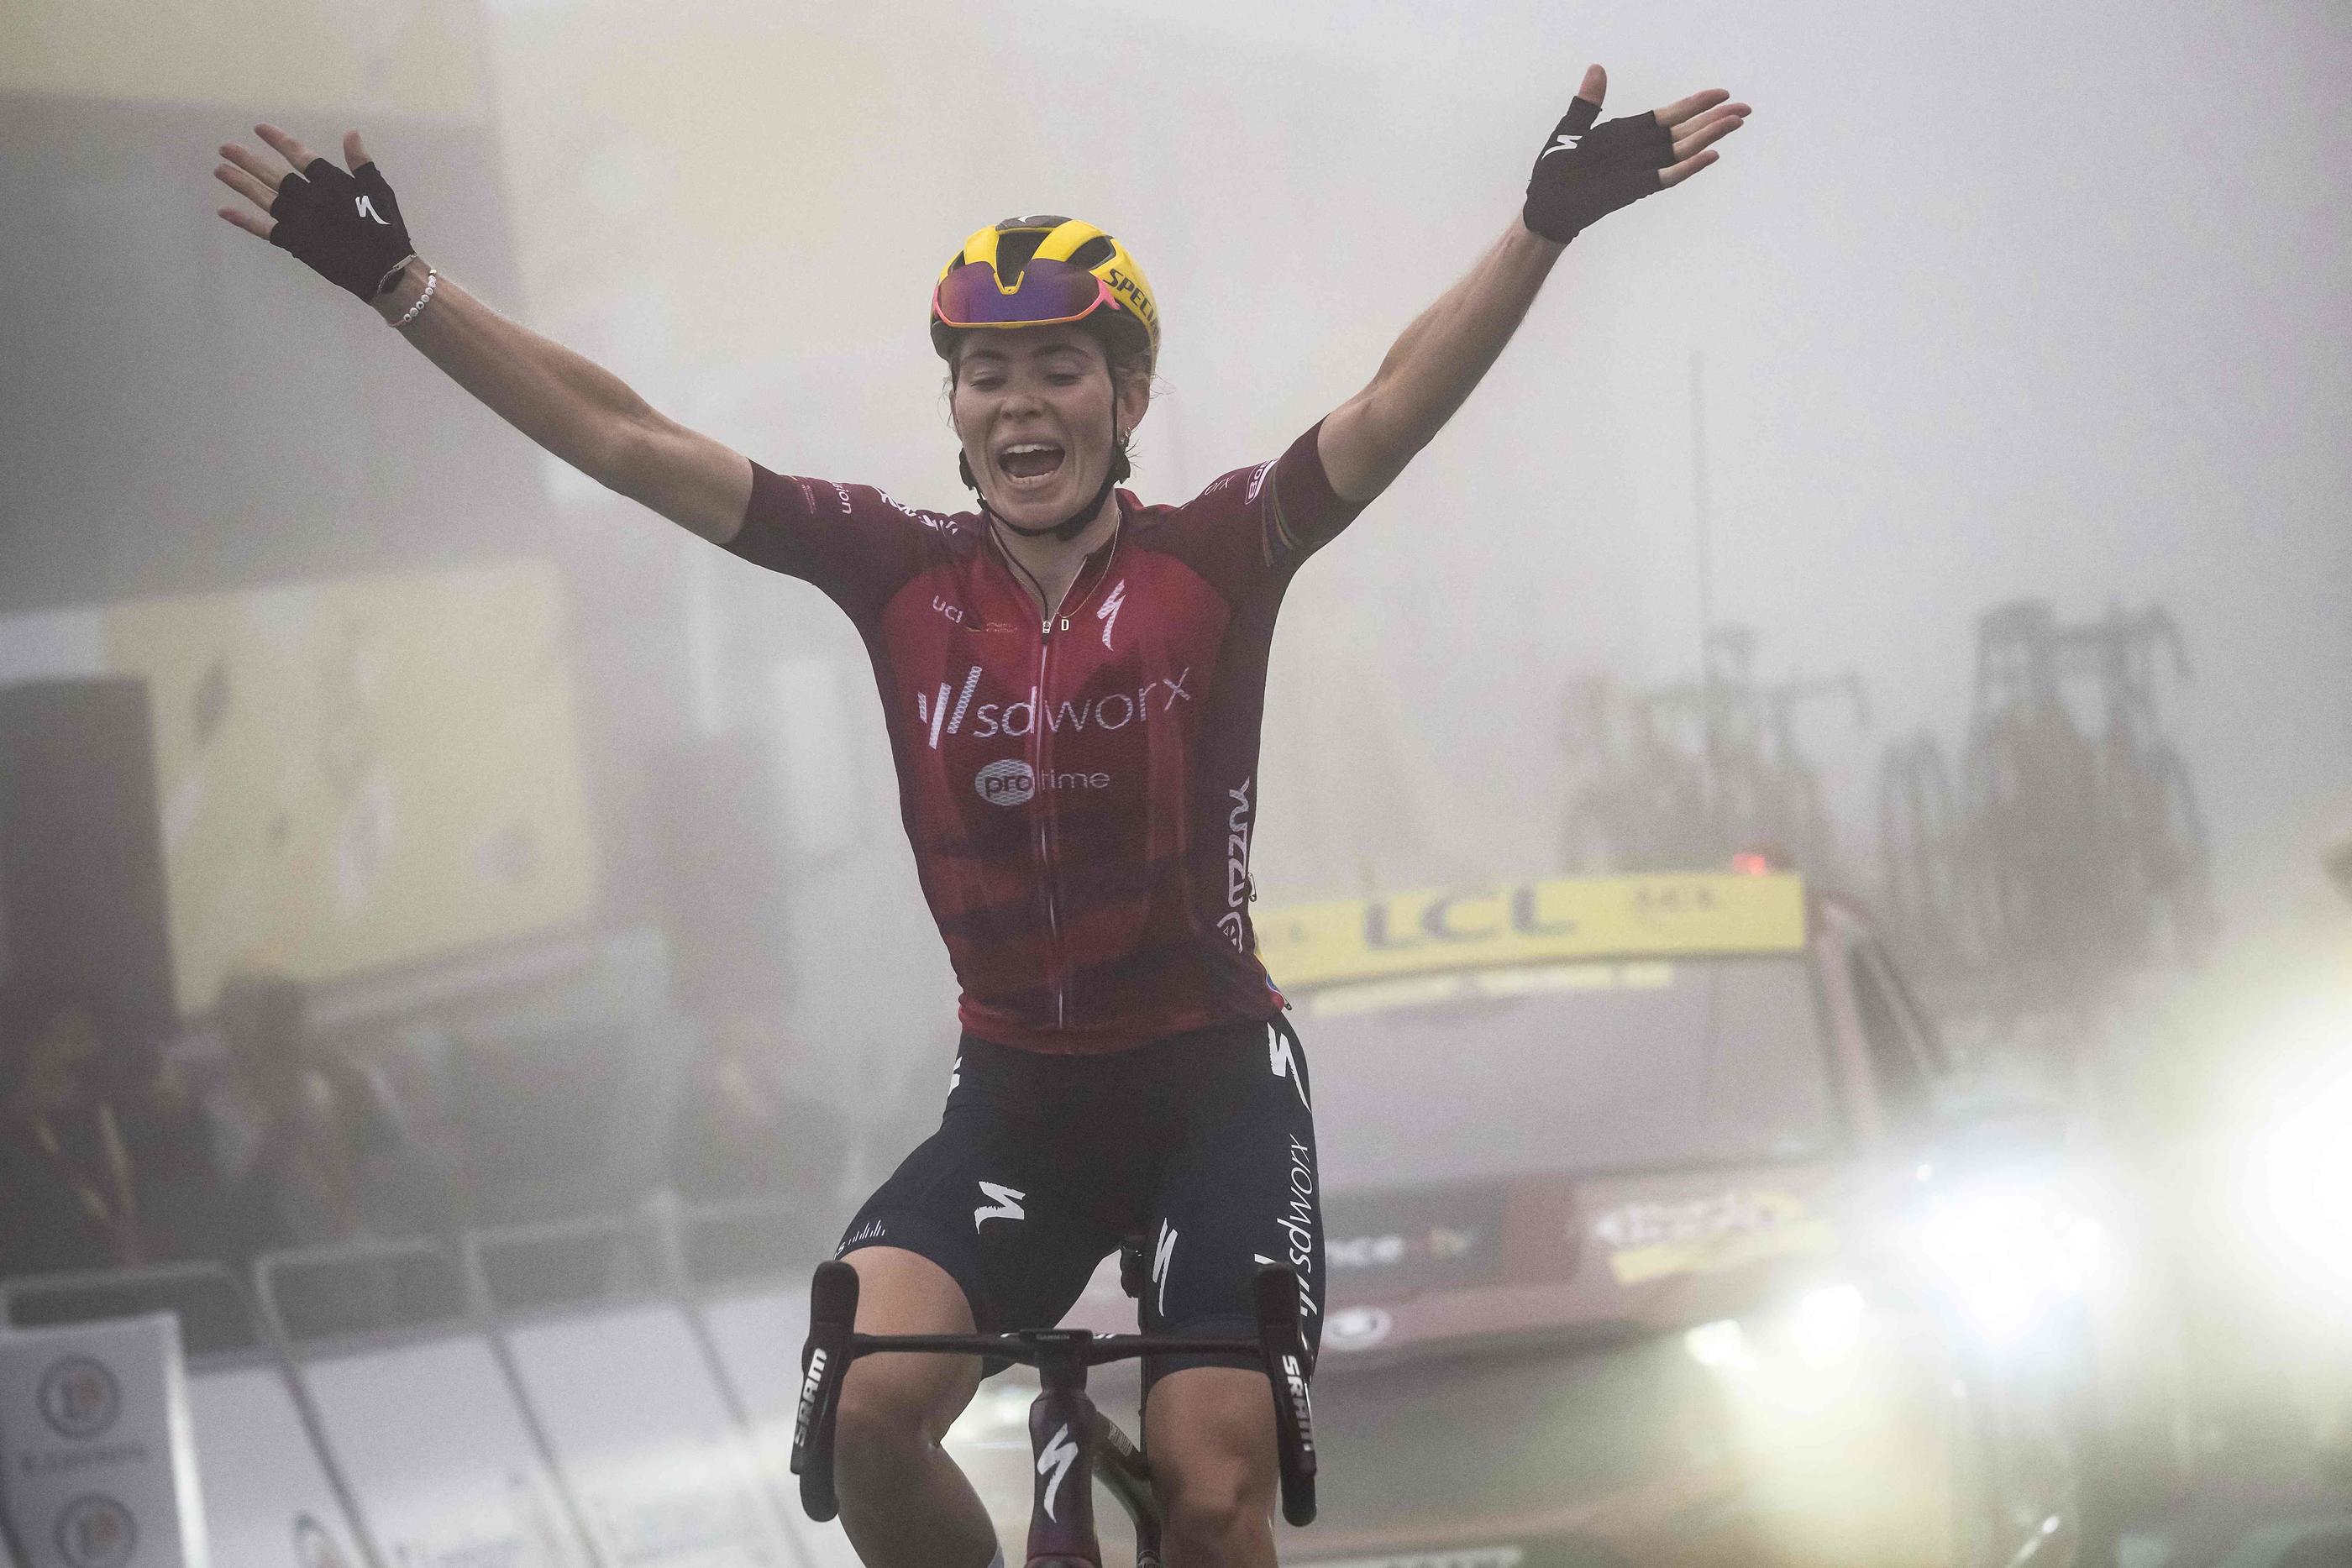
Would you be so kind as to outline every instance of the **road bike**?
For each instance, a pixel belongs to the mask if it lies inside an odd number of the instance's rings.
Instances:
[[[859,1279],[846,1262],[820,1263],[813,1281],[810,1322],[790,1461],[808,1516],[820,1523],[835,1518],[834,1435],[839,1396],[848,1367],[857,1356],[878,1353],[973,1354],[1034,1366],[1042,1385],[1029,1414],[1035,1479],[1025,1568],[1101,1568],[1101,1553],[1094,1525],[1092,1486],[1098,1478],[1134,1521],[1138,1568],[1160,1568],[1160,1541],[1163,1521],[1153,1495],[1149,1460],[1143,1449],[1092,1403],[1086,1391],[1088,1367],[1149,1354],[1234,1353],[1258,1357],[1273,1386],[1283,1517],[1295,1527],[1308,1524],[1316,1514],[1316,1457],[1297,1273],[1279,1264],[1262,1268],[1255,1280],[1255,1341],[1136,1334],[1098,1335],[1083,1329],[1024,1330],[994,1335],[874,1335],[854,1332]]]

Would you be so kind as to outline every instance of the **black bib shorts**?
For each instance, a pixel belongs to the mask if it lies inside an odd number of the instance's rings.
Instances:
[[[1326,1269],[1306,1055],[1285,1019],[1192,1030],[1112,1054],[1057,1056],[1003,1047],[964,1034],[940,1129],[908,1156],[846,1227],[838,1255],[869,1246],[902,1247],[938,1263],[962,1288],[981,1333],[1055,1326],[1078,1299],[1100,1261],[1130,1238],[1140,1238],[1149,1276],[1139,1315],[1145,1332],[1255,1341],[1254,1277],[1265,1261],[1290,1265],[1302,1280],[1302,1325],[1311,1361],[1319,1343]],[[1199,1354],[1149,1358],[1146,1382],[1191,1365],[1260,1366],[1256,1356]]]

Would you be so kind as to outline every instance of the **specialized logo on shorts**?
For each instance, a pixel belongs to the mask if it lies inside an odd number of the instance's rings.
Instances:
[[[1291,1038],[1273,1022],[1267,1026],[1271,1073],[1277,1078],[1288,1078],[1293,1083],[1302,1106],[1311,1112],[1305,1076],[1297,1061]]]
[[[1037,1474],[1042,1477],[1051,1474],[1052,1479],[1045,1490],[1043,1504],[1047,1519],[1057,1521],[1055,1503],[1059,1490],[1077,1455],[1077,1446],[1070,1437],[1069,1425],[1064,1423],[1038,1456]]]
[[[1165,1295],[1168,1280],[1172,1270],[1172,1256],[1178,1239],[1178,1234],[1170,1223],[1164,1220],[1155,1251],[1151,1276],[1157,1287],[1156,1311],[1163,1320],[1166,1314]]]
[[[985,765],[975,775],[974,789],[981,799],[992,805],[1009,807],[1026,804],[1036,793],[1034,770],[1026,760],[1020,758],[1003,758]]]
[[[869,1221],[845,1240],[836,1255],[846,1252],[849,1248],[871,1241],[884,1239],[887,1233],[885,1221],[877,1218]]]
[[[1021,1204],[1026,1194],[1000,1184],[981,1180],[977,1184],[984,1199],[990,1200],[975,1210],[975,1230],[988,1218],[1025,1219],[1025,1215]]]

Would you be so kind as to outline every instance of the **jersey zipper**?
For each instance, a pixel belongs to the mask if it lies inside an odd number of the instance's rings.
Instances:
[[[1032,767],[1036,776],[1035,845],[1048,929],[1048,975],[1054,996],[1055,1029],[1066,1028],[1067,980],[1060,938],[1055,861],[1057,843],[1055,797],[1051,785],[1051,657],[1055,630],[1067,631],[1071,613],[1083,612],[1093,592],[1109,577],[1118,541],[1115,535],[1100,572],[1079,598],[1075,612],[1070,610],[1069,596],[1084,582],[1083,572],[1064,595],[1062,602],[1041,617],[1036,704],[1032,732],[1037,741]]]
[[[1051,617],[1041,622],[1036,706],[1032,729],[1035,738],[1035,810],[1033,815],[1034,840],[1048,929],[1047,969],[1054,998],[1055,1029],[1064,1028],[1066,1017],[1066,983],[1060,938],[1052,837],[1052,801],[1049,733]]]

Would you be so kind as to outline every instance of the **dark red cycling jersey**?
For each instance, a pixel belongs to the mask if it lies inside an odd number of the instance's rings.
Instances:
[[[1086,561],[1055,616],[1045,621],[980,514],[935,515],[908,507],[873,488],[780,476],[758,466],[741,531],[725,547],[748,560],[814,582],[847,612],[866,642],[889,726],[904,820],[927,900],[961,985],[961,1020],[975,1037],[1047,1052],[1101,1052],[1213,1024],[1273,1017],[1282,1001],[1256,957],[1247,906],[1261,720],[1272,628],[1293,571],[1360,510],[1332,491],[1317,451],[1318,426],[1272,463],[1223,475],[1189,504],[1146,507],[1120,491],[1118,532]]]

